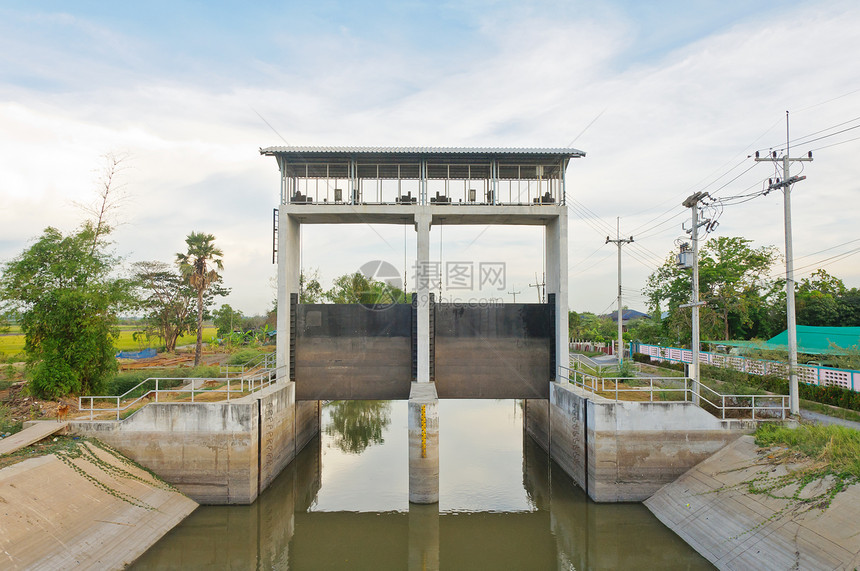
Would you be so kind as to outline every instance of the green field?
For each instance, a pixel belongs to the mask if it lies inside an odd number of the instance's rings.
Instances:
[[[119,337],[115,342],[115,346],[118,350],[129,351],[141,350],[149,347],[154,347],[159,348],[161,344],[159,339],[155,339],[136,341],[133,338],[134,330],[126,328],[121,328]],[[0,356],[13,356],[23,352],[24,344],[24,338],[23,334],[10,334],[6,335],[0,335]],[[177,342],[177,346],[187,345],[196,343],[196,332],[182,336]],[[203,334],[203,341],[207,342],[216,335],[216,329],[213,327],[204,327]]]

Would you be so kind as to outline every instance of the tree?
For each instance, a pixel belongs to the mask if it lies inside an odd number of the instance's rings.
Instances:
[[[204,296],[207,291],[211,287],[219,282],[220,276],[215,269],[223,270],[222,251],[213,244],[215,237],[210,234],[191,232],[186,239],[187,253],[177,253],[177,261],[182,276],[197,293],[197,336],[194,367],[199,366],[202,348],[202,337],[204,313]]]
[[[332,288],[323,294],[324,298],[333,303],[376,305],[385,305],[397,303],[410,303],[410,297],[401,290],[384,282],[369,279],[360,272],[346,274],[335,279]]]
[[[753,323],[751,316],[752,309],[761,304],[761,293],[768,288],[765,283],[769,272],[777,257],[777,250],[772,246],[764,246],[756,249],[750,247],[751,240],[740,237],[721,237],[708,241],[702,250],[699,264],[700,274],[700,282],[705,290],[703,298],[721,317],[724,327],[724,339],[732,339],[732,329],[741,336],[747,336],[740,332],[746,327],[747,331]]]
[[[776,248],[770,246],[751,248],[751,240],[740,237],[719,237],[708,241],[700,251],[699,265],[700,275],[700,299],[707,303],[700,311],[702,338],[747,338],[768,332],[766,317],[768,313],[769,299],[775,292],[775,283],[768,280],[769,270],[777,258]],[[660,308],[665,302],[670,314],[663,323],[663,328],[668,337],[682,341],[690,338],[691,310],[678,307],[691,299],[691,272],[678,267],[672,254],[647,280],[645,292],[649,299],[653,315],[660,315]]]
[[[135,277],[141,290],[142,307],[147,310],[146,320],[148,327],[164,340],[166,352],[174,352],[178,338],[185,333],[190,331],[194,324],[192,313],[196,293],[180,275],[165,263],[156,261],[147,261],[135,263]]]
[[[615,338],[617,331],[617,327],[611,318],[598,316],[590,312],[584,312],[577,314],[573,313],[576,315],[569,330],[572,339],[597,342],[602,343]]]
[[[213,312],[214,324],[220,337],[223,337],[228,335],[238,328],[241,330],[244,316],[241,311],[235,310],[228,304],[223,304],[221,307]]]
[[[299,303],[307,304],[308,303],[316,303],[320,301],[324,294],[319,280],[320,278],[318,270],[314,270],[307,277],[303,271],[300,273],[299,296]]]
[[[803,278],[796,286],[796,301],[797,323],[802,325],[819,326],[840,326],[840,301],[847,291],[841,280],[830,275],[823,269],[819,269],[807,278]]]
[[[0,295],[20,314],[20,323],[25,336],[25,352],[32,379],[31,387],[35,394],[44,398],[52,398],[71,393],[99,393],[117,368],[113,341],[118,337],[117,318],[119,312],[135,306],[132,281],[110,276],[118,260],[105,251],[106,245],[102,238],[110,231],[106,224],[99,228],[87,221],[78,231],[67,235],[52,227],[47,228],[32,246],[4,266],[0,287]]]

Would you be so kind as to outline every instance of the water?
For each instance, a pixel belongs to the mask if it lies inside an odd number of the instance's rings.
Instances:
[[[131,569],[562,569],[712,569],[711,565],[638,504],[594,504],[524,433],[519,401],[444,400],[440,402],[440,500],[438,506],[417,506],[408,504],[407,402],[331,402],[323,408],[323,431],[251,506],[202,506],[139,559]]]

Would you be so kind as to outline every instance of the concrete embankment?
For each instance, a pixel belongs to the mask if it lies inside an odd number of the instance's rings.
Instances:
[[[665,486],[645,502],[646,506],[666,525],[720,569],[854,569],[860,566],[860,526],[857,522],[856,510],[860,502],[860,486],[854,485],[836,494],[830,506],[823,510],[815,508],[807,511],[795,501],[775,498],[766,494],[752,494],[742,483],[765,476],[772,479],[803,467],[805,463],[790,465],[768,462],[768,455],[757,447],[751,436],[744,436],[691,469],[674,482]],[[799,497],[812,497],[823,492],[829,481],[810,484]],[[797,487],[796,483],[774,491],[776,495],[792,496]]]
[[[743,434],[753,431],[756,424],[742,421],[719,420],[706,411],[690,402],[629,402],[606,399],[567,383],[551,383],[549,400],[526,400],[525,429],[595,502],[643,501],[662,487]]]
[[[175,486],[185,494],[201,504],[251,504],[296,455],[319,431],[319,401],[295,401],[295,382],[280,382],[250,395],[227,402],[196,403],[182,402],[151,403],[122,421],[70,421],[70,430],[76,434],[91,436],[105,442]]]
[[[80,442],[76,453],[61,457],[52,454],[26,460],[0,470],[0,569],[121,569],[138,557],[196,508],[197,504],[121,456],[89,442]]]

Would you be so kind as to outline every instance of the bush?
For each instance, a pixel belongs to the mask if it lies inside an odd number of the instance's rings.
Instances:
[[[681,362],[673,362],[657,360],[650,360],[650,356],[649,358],[650,364],[660,367],[679,371],[684,372],[686,369],[685,364]]]
[[[167,369],[153,369],[142,371],[130,371],[117,374],[115,378],[109,381],[103,394],[113,396],[122,395],[145,380],[151,378],[167,379],[172,378],[221,378],[219,367],[215,366],[200,366],[192,369],[183,368]],[[158,388],[173,388],[182,384],[181,380],[171,381],[161,380]],[[139,391],[141,395],[147,390],[153,389],[154,385],[150,387],[142,387]]]
[[[648,355],[643,354],[634,352],[632,356],[632,358],[634,362],[645,363],[650,363],[652,358]]]
[[[254,349],[243,349],[233,354],[229,359],[228,364],[233,365],[242,365],[258,357],[262,353],[258,350]]]

